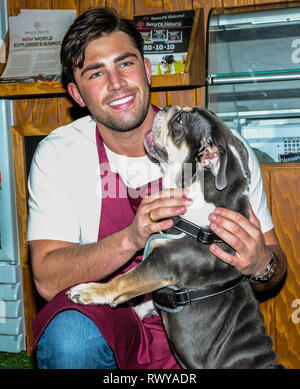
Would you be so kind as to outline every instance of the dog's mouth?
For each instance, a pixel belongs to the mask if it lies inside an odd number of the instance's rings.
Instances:
[[[214,145],[211,139],[203,139],[201,143],[202,143],[202,146],[200,150],[198,155],[198,159],[203,167],[211,169],[213,167],[215,167],[219,160],[220,154],[219,156],[219,151],[218,147]]]
[[[147,131],[144,137],[144,144],[146,149],[150,156],[156,160],[156,162],[167,162],[168,160],[168,154],[166,149],[160,145],[158,145],[155,141],[155,139],[151,130],[150,130],[148,131]]]

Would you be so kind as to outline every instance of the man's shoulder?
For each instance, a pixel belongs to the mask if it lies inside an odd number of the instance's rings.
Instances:
[[[57,128],[47,135],[39,144],[35,153],[35,158],[42,158],[48,160],[50,157],[53,161],[54,156],[65,159],[82,152],[89,153],[90,150],[95,148],[96,143],[95,128],[96,125],[94,120],[90,116],[86,116],[68,124]]]
[[[81,118],[66,125],[57,128],[50,133],[41,141],[39,145],[39,149],[49,148],[54,147],[59,150],[60,149],[68,149],[76,147],[76,145],[79,147],[84,147],[85,144],[95,144],[95,122],[90,116],[86,116]]]
[[[72,122],[68,124],[57,128],[50,133],[45,139],[50,140],[55,139],[59,139],[62,141],[66,140],[67,141],[78,138],[83,137],[90,137],[94,140],[94,136],[90,136],[95,134],[93,132],[95,129],[95,122],[91,116],[85,116]]]

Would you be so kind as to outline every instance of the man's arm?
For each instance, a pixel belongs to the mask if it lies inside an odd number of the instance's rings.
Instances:
[[[127,243],[125,231],[120,231],[96,243],[81,245],[68,242],[53,240],[37,240],[29,242],[31,253],[32,266],[35,284],[40,295],[44,298],[49,301],[60,291],[74,284],[91,281],[97,281],[102,279],[112,273],[125,263],[134,255],[134,251],[127,247]]]
[[[187,206],[191,203],[187,200],[185,190],[179,189],[162,191],[143,199],[134,219],[130,226],[107,237],[96,243],[81,245],[69,242],[54,240],[35,240],[30,242],[32,265],[34,278],[37,289],[43,298],[50,300],[60,291],[72,285],[83,282],[98,281],[110,275],[128,261],[136,252],[144,247],[149,236],[153,233],[170,228],[173,222],[169,219],[153,223],[149,220],[149,211],[154,218],[166,218],[185,213]]]

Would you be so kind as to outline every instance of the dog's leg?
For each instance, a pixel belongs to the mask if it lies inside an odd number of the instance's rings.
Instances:
[[[90,283],[80,284],[71,288],[67,293],[68,296],[73,302],[81,304],[92,304],[109,305],[114,307],[137,296],[148,293],[168,285],[175,285],[175,279],[172,275],[167,266],[163,266],[163,262],[166,263],[167,259],[159,255],[160,248],[157,246],[143,262],[128,272],[116,278],[110,282],[104,284],[94,283]]]

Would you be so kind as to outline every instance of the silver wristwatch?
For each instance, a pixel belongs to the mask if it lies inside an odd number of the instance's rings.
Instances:
[[[270,280],[273,275],[275,272],[276,264],[274,259],[274,255],[272,251],[270,250],[269,250],[271,257],[271,259],[263,275],[259,276],[252,275],[250,278],[255,281],[259,281],[264,282]]]

